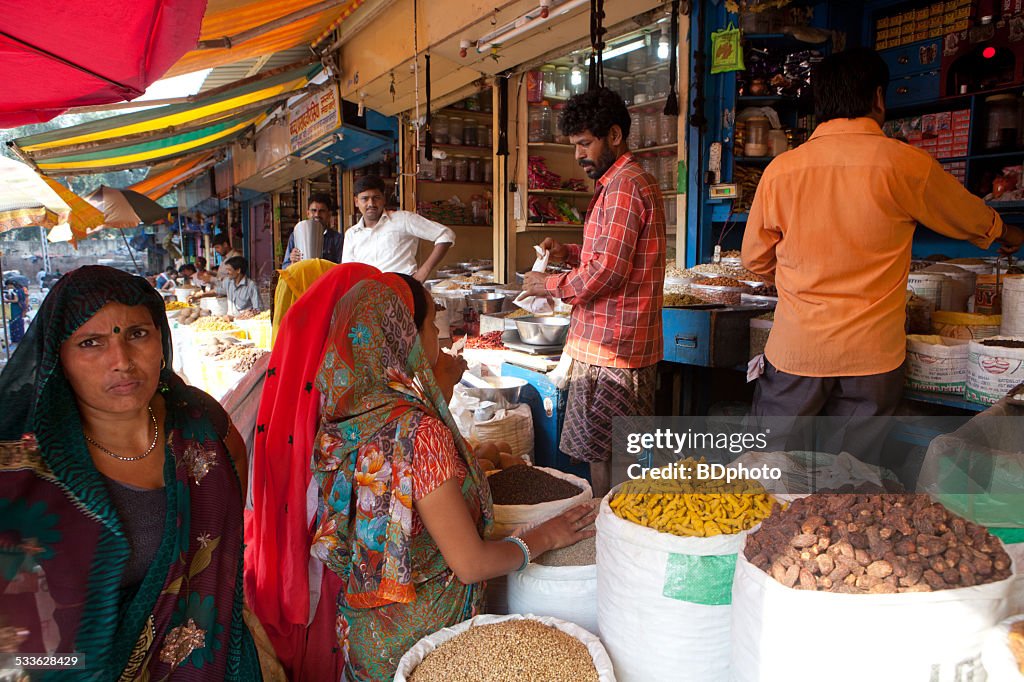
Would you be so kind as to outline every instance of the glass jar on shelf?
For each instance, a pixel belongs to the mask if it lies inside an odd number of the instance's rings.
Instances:
[[[659,157],[660,172],[659,176],[660,186],[663,192],[675,194],[676,188],[677,160],[674,152],[664,150]]]
[[[453,161],[451,157],[447,157],[436,161],[436,171],[437,175],[436,179],[440,181],[447,181],[449,182],[454,180],[454,172]]]
[[[635,77],[634,98],[634,104],[641,104],[651,100],[652,85],[650,72]]]
[[[419,162],[419,169],[417,174],[417,178],[423,180],[436,180],[436,165],[438,162],[434,160],[425,160],[421,151],[421,158]]]
[[[676,226],[677,218],[677,202],[675,194],[664,197],[665,209],[665,220],[666,228],[670,229]]]
[[[434,142],[437,144],[448,144],[449,138],[449,120],[446,115],[434,114],[431,120],[431,126]]]
[[[556,68],[555,79],[557,87],[556,97],[567,99],[571,96],[571,69],[566,66],[560,66]]]
[[[634,72],[643,69],[648,65],[648,57],[646,49],[640,48],[627,53],[626,59],[627,71]]]
[[[668,96],[669,88],[669,73],[667,67],[657,69],[653,72],[652,81],[652,99],[663,99]]]
[[[659,135],[659,118],[661,118],[661,113],[654,109],[643,111],[642,124],[642,147],[653,147],[658,145]]]
[[[619,93],[623,99],[625,104],[630,107],[634,102],[635,77],[629,76],[623,76],[620,80],[620,86]]]
[[[464,128],[464,120],[460,117],[454,116],[450,116],[448,120],[449,139],[447,144],[461,146],[463,142]]]
[[[563,134],[559,125],[562,113],[565,108],[565,104],[561,103],[553,107],[551,121],[552,135],[552,139],[555,143],[562,144],[569,144],[569,139],[568,135]]]
[[[543,87],[544,83],[543,72],[539,70],[532,70],[527,73],[526,86],[526,97],[528,103],[538,103],[542,101],[544,96]]]
[[[676,144],[678,138],[678,119],[674,116],[660,115],[658,121],[658,145]]]
[[[474,147],[478,146],[478,131],[479,133],[478,125],[475,120],[467,118],[464,123],[463,138],[462,142],[464,146],[470,146]]]
[[[607,76],[605,79],[605,87],[614,92],[621,92],[621,78],[614,76]]]
[[[479,146],[489,148],[492,146],[492,127],[489,125],[480,126],[478,133],[478,140]]]
[[[453,180],[456,182],[468,182],[468,158],[463,156],[454,156],[452,160],[453,172]]]
[[[492,94],[490,90],[482,90],[477,95],[479,103],[479,111],[486,113],[492,112]]]
[[[984,102],[987,109],[986,116],[986,126],[985,149],[989,151],[1012,148],[1017,146],[1019,121],[1018,109],[1020,100],[1013,93],[986,97]]]
[[[658,176],[660,169],[655,156],[650,153],[642,153],[638,155],[638,159],[643,169],[654,177],[660,183]]]
[[[545,105],[539,106],[530,106],[528,116],[528,141],[534,143],[552,142],[551,125],[551,108]]]
[[[557,84],[555,78],[556,67],[550,64],[546,64],[541,67],[542,91],[544,97],[553,97],[557,96]]]
[[[763,116],[754,116],[746,120],[744,151],[744,157],[764,157],[769,154],[770,148],[768,136],[770,127],[770,123],[767,117]]]
[[[476,183],[483,182],[483,160],[479,158],[475,157],[468,160],[468,181]]]
[[[490,159],[484,159],[483,164],[483,182],[492,182],[493,178],[493,161]]]
[[[631,121],[630,130],[628,137],[628,142],[630,149],[636,150],[642,147],[642,127],[643,115],[638,111],[632,111],[630,114]]]

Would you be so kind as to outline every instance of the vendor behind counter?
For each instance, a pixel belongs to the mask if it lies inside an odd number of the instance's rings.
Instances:
[[[261,301],[257,284],[247,276],[248,264],[245,258],[241,256],[236,256],[226,260],[222,266],[225,272],[224,288],[228,301],[228,314],[234,316],[246,310],[260,311],[264,308]],[[216,292],[210,292],[192,296],[192,301],[207,297],[216,296]]]

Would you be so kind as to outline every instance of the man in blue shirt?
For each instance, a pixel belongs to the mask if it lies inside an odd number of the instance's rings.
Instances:
[[[324,227],[323,249],[321,258],[335,263],[342,263],[343,237],[340,232],[332,228],[332,201],[329,195],[320,193],[310,195],[307,211],[307,218],[319,221]],[[289,237],[286,252],[287,256],[281,267],[286,267],[303,259],[303,254],[295,247],[294,234]]]

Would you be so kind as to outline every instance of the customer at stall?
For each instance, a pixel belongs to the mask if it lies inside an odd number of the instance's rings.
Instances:
[[[227,279],[228,275],[225,265],[226,261],[235,257],[240,257],[244,254],[231,246],[230,239],[226,233],[219,233],[212,238],[211,243],[213,249],[221,258],[221,264],[217,272],[217,277],[221,280],[222,284]]]
[[[226,260],[220,268],[225,274],[222,291],[212,291],[194,294],[189,299],[191,303],[203,298],[226,295],[228,304],[228,314],[233,316],[248,310],[259,311],[263,309],[257,284],[247,276],[248,266],[247,260],[239,255]]]
[[[321,259],[337,263],[342,263],[343,242],[344,238],[339,230],[332,228],[333,201],[329,195],[321,193],[313,193],[309,199],[307,209],[307,219],[317,221],[324,227]],[[289,237],[286,251],[289,255],[282,267],[285,268],[304,259],[302,252],[295,248],[294,233]]]
[[[184,384],[171,370],[171,337],[161,298],[144,279],[104,266],[85,266],[62,277],[46,299],[25,340],[0,377],[6,407],[0,415],[0,512],[6,541],[0,605],[8,652],[75,653],[84,667],[73,676],[91,679],[259,680],[260,672],[252,638],[242,619],[241,579],[244,483],[237,474],[247,469],[241,440],[223,409],[208,395]]]
[[[320,510],[312,551],[342,582],[337,617],[340,650],[345,657],[345,678],[351,682],[392,680],[400,657],[420,638],[474,616],[483,602],[481,582],[520,569],[547,550],[564,547],[595,534],[584,530],[595,518],[592,505],[580,505],[511,539],[484,541],[493,520],[492,505],[485,477],[456,427],[446,404],[466,365],[440,352],[432,302],[418,280],[387,274],[358,283],[336,306],[324,360],[316,382],[323,398],[321,426],[313,447],[313,474],[320,488]]]
[[[199,286],[196,277],[198,270],[194,264],[186,263],[181,266],[178,270],[179,275],[185,278],[186,282],[195,286]]]
[[[372,265],[383,271],[409,274],[421,282],[426,281],[430,273],[442,260],[455,241],[455,233],[449,228],[409,211],[390,211],[386,209],[386,190],[384,182],[377,176],[368,175],[360,178],[354,184],[355,203],[363,217],[346,232],[342,262],[360,262]],[[420,239],[434,243],[433,249],[422,265],[417,266],[417,251]]]
[[[1007,251],[1015,251],[1024,240],[1022,229],[1004,223],[996,212],[971,193],[925,152],[885,136],[880,127],[885,119],[885,92],[889,82],[888,67],[879,55],[871,49],[850,49],[824,58],[813,75],[815,111],[819,125],[807,143],[778,157],[767,167],[757,187],[744,234],[742,256],[745,268],[774,280],[780,295],[773,328],[764,353],[763,373],[756,384],[753,412],[756,416],[892,416],[901,399],[906,342],[904,330],[906,295],[913,234],[918,224],[985,249],[998,239]]]
[[[560,119],[560,128],[575,146],[575,157],[597,188],[588,210],[582,245],[563,245],[548,237],[541,244],[554,260],[567,262],[574,269],[564,274],[527,273],[523,289],[535,296],[555,296],[574,306],[565,351],[573,361],[560,449],[574,459],[589,462],[594,496],[601,497],[610,489],[613,417],[653,415],[657,363],[663,358],[661,314],[665,265],[665,225],[662,199],[657,181],[641,167],[627,146],[631,117],[620,95],[604,88],[571,97]]]
[[[178,275],[178,270],[172,266],[171,266],[156,276],[155,283],[155,288],[160,291],[170,292],[176,287],[176,279]]]
[[[3,300],[9,307],[10,314],[8,324],[11,345],[20,343],[25,333],[25,316],[28,309],[28,298],[22,286],[10,278],[6,284]]]

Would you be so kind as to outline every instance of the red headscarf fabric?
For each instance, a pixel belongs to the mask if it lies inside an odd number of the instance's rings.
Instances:
[[[375,267],[354,263],[335,266],[316,282],[288,309],[272,352],[258,412],[253,462],[252,495],[254,508],[246,526],[245,591],[248,604],[263,625],[291,679],[340,679],[342,663],[334,630],[336,608],[333,597],[340,587],[339,579],[325,571],[322,605],[310,627],[310,569],[311,519],[307,505],[307,492],[311,479],[310,463],[318,427],[321,395],[314,385],[322,360],[335,307],[339,299],[359,281],[381,273]]]

